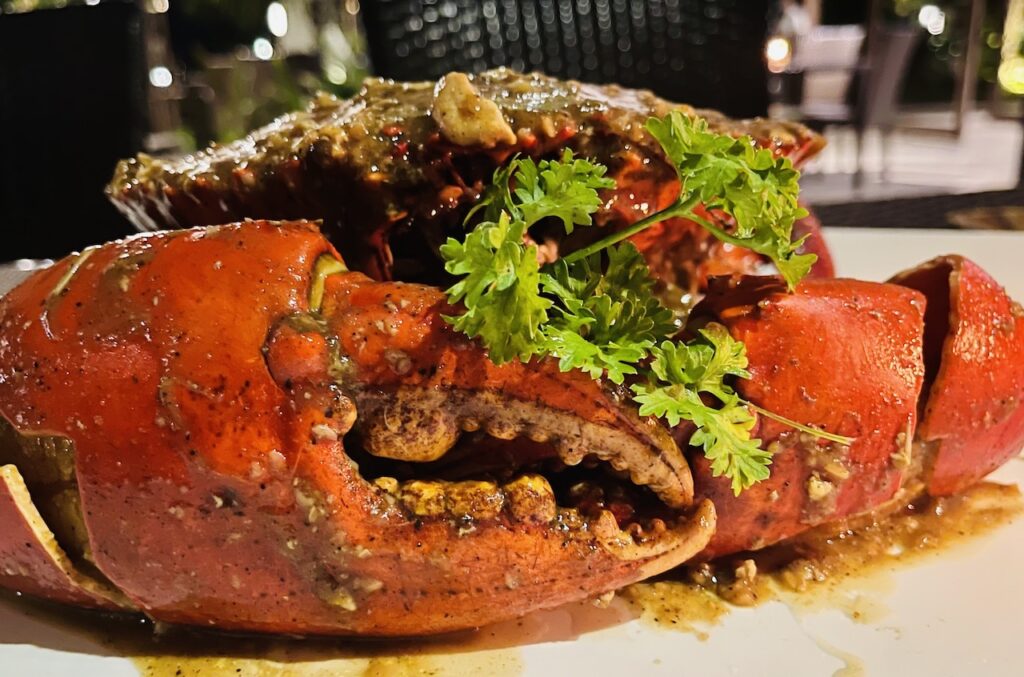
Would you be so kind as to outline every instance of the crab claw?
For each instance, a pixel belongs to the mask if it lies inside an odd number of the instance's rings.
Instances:
[[[692,480],[685,459],[666,430],[654,420],[639,417],[626,392],[595,381],[581,372],[561,373],[553,360],[492,364],[478,345],[454,333],[440,316],[454,312],[436,289],[398,283],[377,283],[355,272],[329,278],[322,312],[329,332],[339,338],[341,384],[354,400],[359,414],[355,430],[366,451],[374,456],[416,463],[435,461],[449,452],[466,432],[483,431],[492,437],[510,441],[523,438],[550,445],[550,456],[575,467],[589,454],[628,474],[634,483],[648,487],[671,507],[684,507],[692,501]]]
[[[943,256],[894,277],[890,282],[921,291],[928,299],[924,345],[926,376],[919,439],[934,446],[934,460],[927,469],[927,490],[934,495],[947,495],[963,490],[1005,462],[1024,446],[1024,349],[1024,312],[984,270],[961,256]]]
[[[0,494],[0,585],[84,605],[97,598],[66,595],[75,570],[125,597],[112,598],[162,621],[253,631],[383,635],[427,634],[480,625],[611,590],[676,565],[704,549],[715,527],[711,502],[692,500],[692,480],[683,454],[666,430],[638,416],[618,389],[577,374],[562,374],[549,360],[493,366],[479,346],[451,330],[440,315],[452,312],[439,291],[414,285],[383,284],[344,270],[334,250],[311,223],[254,223],[134,238],[87,251],[35,275],[0,301],[0,411],[12,430],[0,441],[7,491]],[[65,557],[34,561],[27,552],[44,540],[56,541]],[[23,453],[28,439],[41,436],[59,452]],[[70,508],[54,507],[55,487]],[[11,540],[30,527],[36,539]],[[61,461],[48,473],[50,456]]]
[[[894,497],[912,463],[907,453],[916,421],[916,409],[923,376],[921,335],[925,304],[921,294],[900,286],[848,280],[806,279],[793,294],[775,277],[714,278],[706,298],[695,310],[695,317],[712,319],[725,325],[747,348],[751,378],[738,383],[740,394],[752,403],[804,425],[853,439],[851,445],[829,442],[762,416],[758,432],[764,447],[773,453],[770,477],[734,497],[729,480],[711,475],[708,462],[695,452],[692,456],[696,495],[714,501],[719,518],[718,529],[704,557],[763,547],[817,524],[867,510]]]

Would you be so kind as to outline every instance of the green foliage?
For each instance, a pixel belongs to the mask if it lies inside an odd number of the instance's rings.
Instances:
[[[441,248],[447,272],[463,278],[447,290],[450,303],[462,302],[465,307],[464,314],[444,318],[456,328],[471,337],[479,337],[488,349],[490,358],[498,364],[517,358],[527,362],[542,346],[540,327],[548,318],[547,311],[553,303],[539,294],[539,268],[536,246],[523,244],[526,227],[523,221],[511,221],[506,212],[495,222],[485,222],[469,233],[463,242],[450,238]]]
[[[632,385],[636,400],[640,405],[640,414],[658,416],[674,427],[684,420],[691,422],[697,427],[689,443],[704,448],[705,456],[710,460],[713,477],[724,475],[731,479],[733,491],[737,495],[753,484],[769,476],[770,454],[762,449],[760,440],[751,438],[751,431],[756,420],[746,404],[728,383],[727,377],[748,378],[747,359],[744,344],[732,338],[724,326],[712,323],[701,330],[698,338],[686,343],[666,341],[653,349],[648,381]]]
[[[689,342],[668,340],[679,332],[671,314],[653,295],[654,281],[640,252],[624,238],[669,217],[683,216],[697,222],[721,239],[771,257],[791,288],[808,272],[816,257],[795,253],[801,242],[791,242],[792,223],[806,213],[797,205],[798,175],[789,162],[755,148],[750,137],[738,139],[708,131],[706,122],[675,112],[663,119],[650,119],[648,128],[675,167],[683,188],[676,203],[636,224],[541,268],[537,248],[529,239],[529,228],[544,220],[559,220],[567,234],[593,223],[592,215],[601,205],[599,190],[614,188],[603,166],[564,151],[560,159],[537,162],[519,156],[495,172],[492,183],[467,218],[467,225],[478,221],[462,242],[451,238],[440,248],[448,272],[460,279],[446,291],[451,303],[463,303],[464,313],[445,318],[454,328],[482,341],[494,363],[551,356],[563,371],[576,370],[622,385],[629,377],[640,414],[662,417],[671,427],[688,420],[697,427],[690,444],[702,446],[715,476],[726,475],[736,494],[768,476],[771,457],[750,434],[756,421],[752,408],[737,395],[730,382],[748,377],[745,347],[718,324],[708,324]],[[700,203],[735,220],[731,230],[710,222],[693,212]]]
[[[543,160],[536,164],[532,159],[516,157],[509,164],[495,172],[492,184],[470,214],[483,210],[485,221],[495,221],[503,211],[512,219],[524,222],[527,229],[545,218],[556,218],[562,221],[567,233],[572,233],[576,225],[588,226],[592,224],[592,214],[601,206],[597,190],[614,188],[614,181],[605,177],[606,167],[582,158],[574,158],[570,149],[565,149],[560,160]]]
[[[652,293],[653,282],[643,257],[632,244],[627,243],[606,249],[608,263],[602,272],[602,253],[570,264],[559,261],[547,267],[542,275],[542,289],[560,302],[550,323],[544,328],[548,353],[559,358],[561,370],[580,369],[598,379],[604,374],[615,383],[622,383],[625,376],[637,373],[636,364],[647,356],[647,351],[660,339],[677,331],[671,311],[662,307]]]
[[[660,144],[676,170],[682,185],[681,203],[689,203],[694,196],[708,209],[720,211],[734,218],[735,230],[730,232],[691,213],[686,216],[700,223],[721,239],[769,257],[792,289],[807,274],[816,259],[816,255],[796,253],[804,240],[792,241],[792,228],[795,220],[808,214],[797,202],[799,172],[794,169],[788,158],[775,158],[770,150],[758,148],[749,136],[735,138],[710,131],[704,119],[688,117],[677,110],[662,119],[651,118],[646,128]]]

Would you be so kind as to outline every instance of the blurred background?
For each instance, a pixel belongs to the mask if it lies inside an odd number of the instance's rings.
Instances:
[[[52,257],[131,231],[126,221],[108,205],[102,191],[118,159],[138,153],[175,154],[229,141],[301,105],[319,89],[344,97],[357,92],[363,79],[375,75],[400,79],[433,79],[453,69],[472,71],[501,66],[590,81],[649,88],[667,98],[721,110],[733,116],[772,115],[801,121],[825,133],[830,145],[805,171],[804,194],[826,225],[896,227],[1024,228],[1022,177],[1024,80],[1024,0],[388,0],[0,0],[0,226],[5,234],[3,259]]]

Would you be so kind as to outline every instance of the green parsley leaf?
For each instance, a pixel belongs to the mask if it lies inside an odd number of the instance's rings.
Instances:
[[[755,421],[745,403],[735,397],[718,409],[705,405],[697,392],[682,385],[660,386],[647,383],[634,385],[635,399],[640,405],[639,414],[657,416],[665,419],[672,427],[684,419],[693,422],[696,428],[690,439],[690,444],[703,447],[705,456],[711,461],[712,475],[716,477],[724,475],[730,479],[734,494],[738,496],[744,490],[770,476],[771,454],[761,448],[761,440],[751,438],[751,430]]]
[[[685,205],[686,217],[698,222],[722,240],[754,251],[770,258],[792,289],[808,273],[816,258],[814,254],[797,254],[803,240],[791,241],[793,222],[808,214],[797,202],[799,173],[788,158],[775,158],[769,149],[758,148],[749,136],[735,138],[710,131],[705,119],[690,117],[678,111],[674,111],[664,118],[651,118],[647,124],[648,131],[659,143],[675,168],[682,186],[679,204]],[[710,210],[724,212],[736,221],[735,231],[731,232],[692,213],[694,198]]]
[[[633,343],[600,342],[587,338],[582,333],[563,326],[551,325],[544,330],[549,354],[559,359],[559,367],[563,372],[578,369],[597,379],[606,377],[614,383],[621,384],[627,375],[637,374],[636,364],[646,356],[647,342]]]
[[[441,248],[446,270],[454,275],[463,277],[446,291],[450,303],[462,302],[466,309],[463,314],[443,318],[456,329],[474,338],[479,337],[487,348],[491,360],[498,364],[517,358],[525,362],[542,349],[541,325],[547,321],[552,302],[540,295],[540,280],[536,246],[524,246],[525,223],[521,221],[512,221],[503,213],[496,222],[485,222],[469,233],[463,242],[450,238]]]
[[[705,455],[711,461],[712,476],[729,476],[736,496],[753,484],[768,477],[771,455],[761,448],[761,440],[751,439],[751,431],[756,420],[745,403],[725,381],[727,376],[749,377],[744,345],[730,336],[725,326],[711,322],[700,333],[700,337],[687,343],[664,342],[651,350],[653,357],[647,382],[633,385],[634,399],[641,405],[639,414],[663,417],[673,428],[683,420],[692,421],[697,428],[689,442],[695,446],[703,446]],[[718,408],[706,403],[706,395],[718,399]]]
[[[529,158],[516,157],[506,166],[495,171],[492,184],[469,216],[483,208],[485,220],[495,221],[501,211],[507,212],[512,219],[524,221],[527,229],[545,218],[556,218],[562,221],[567,233],[572,233],[576,225],[592,225],[592,215],[600,206],[599,190],[615,188],[615,181],[605,177],[607,167],[582,158],[574,158],[571,150],[565,148],[560,160],[543,160],[538,163]]]
[[[514,195],[528,228],[542,219],[552,217],[560,219],[563,223],[567,233],[572,233],[576,225],[592,225],[592,215],[601,206],[598,190],[615,188],[615,181],[605,177],[606,167],[582,158],[574,158],[570,149],[564,149],[561,161],[545,160],[536,165],[527,160],[521,160],[519,170],[514,174],[515,184]]]
[[[499,364],[518,357],[522,361],[547,350],[548,340],[539,329],[547,320],[552,300],[541,295],[537,246],[525,244],[524,239],[530,226],[548,217],[561,219],[568,234],[575,226],[592,224],[591,214],[601,206],[597,190],[614,187],[614,181],[604,177],[606,167],[573,156],[567,148],[559,160],[545,160],[538,163],[528,158],[516,158],[494,172],[493,183],[467,217],[467,223],[481,212],[484,219],[466,237],[464,243],[450,237],[440,250],[447,271],[456,276],[465,276],[447,290],[450,303],[463,302],[464,314],[445,318],[456,329],[483,342],[492,360]],[[562,334],[550,340],[565,346],[560,353],[578,355],[566,362],[587,361],[579,350],[566,347],[574,340]],[[645,355],[623,345],[619,358],[608,358],[613,365],[622,363],[628,356],[635,361]]]
[[[749,374],[746,369],[748,363],[744,344],[734,339],[723,325],[711,322],[701,329],[699,337],[685,343],[666,341],[651,349],[652,359],[649,368],[658,381],[674,386],[683,386],[697,393],[706,393],[724,402],[736,397],[734,390],[725,382],[728,376],[747,378]]]
[[[751,430],[756,421],[743,401],[736,399],[727,403],[720,409],[714,411],[714,415],[705,416],[690,441],[692,445],[703,446],[705,455],[711,462],[712,477],[723,476],[730,478],[734,495],[738,496],[742,491],[770,476],[771,453],[761,448],[761,439],[751,439]]]
[[[661,306],[651,292],[654,282],[641,254],[630,242],[607,249],[608,265],[602,273],[602,253],[570,264],[560,260],[546,267],[541,274],[543,291],[560,300],[549,323],[543,330],[548,340],[548,351],[560,359],[561,370],[582,369],[596,378],[604,374],[615,383],[622,384],[625,375],[637,374],[636,363],[644,359],[656,341],[677,332],[671,311]]]

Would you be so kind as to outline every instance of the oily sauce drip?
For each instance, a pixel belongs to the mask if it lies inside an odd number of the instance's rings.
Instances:
[[[367,640],[339,638],[313,638],[297,639],[191,631],[183,628],[172,628],[154,638],[151,627],[148,635],[139,634],[125,644],[124,635],[117,634],[119,645],[113,649],[116,654],[132,656],[143,677],[259,677],[284,675],[290,677],[350,676],[371,677],[455,676],[514,677],[524,672],[520,648],[533,643],[568,642],[582,635],[627,622],[634,616],[620,605],[607,608],[584,601],[471,631],[430,638],[399,640]]]
[[[514,677],[523,671],[518,649],[509,647],[489,648],[470,633],[430,640],[368,641],[321,638],[291,639],[283,638],[224,636],[213,633],[196,633],[175,628],[173,636],[160,643],[150,643],[148,655],[141,652],[132,657],[142,677],[393,677],[409,677],[427,675],[470,675]]]
[[[770,600],[780,600],[799,610],[840,609],[856,622],[874,622],[887,612],[883,604],[871,594],[849,594],[852,582],[858,588],[883,593],[890,583],[885,575],[894,569],[986,533],[1010,522],[1024,512],[1024,501],[1017,486],[983,482],[956,496],[937,498],[923,496],[885,517],[865,516],[837,525],[826,525],[764,550],[677,569],[655,580],[631,585],[621,595],[647,620],[660,626],[691,631],[706,638],[706,629],[727,613],[729,605],[754,606]]]
[[[232,656],[189,657],[173,656],[145,657],[133,659],[142,677],[212,677],[227,676],[250,677],[419,677],[425,675],[518,675],[521,671],[518,661],[511,661],[506,657],[473,654],[380,656],[364,657],[325,657],[321,655],[273,650],[258,658],[240,658]]]
[[[860,658],[843,650],[838,648],[819,638],[813,638],[818,647],[825,653],[841,661],[844,666],[832,673],[832,677],[863,677],[866,673],[864,665]]]
[[[429,675],[471,675],[513,677],[522,673],[520,654],[509,628],[486,629],[476,633],[460,633],[437,638],[381,641],[347,638],[265,636],[207,631],[156,623],[136,615],[99,613],[2,593],[0,603],[13,604],[21,615],[43,621],[61,632],[30,640],[40,647],[130,658],[142,677],[407,677]]]

